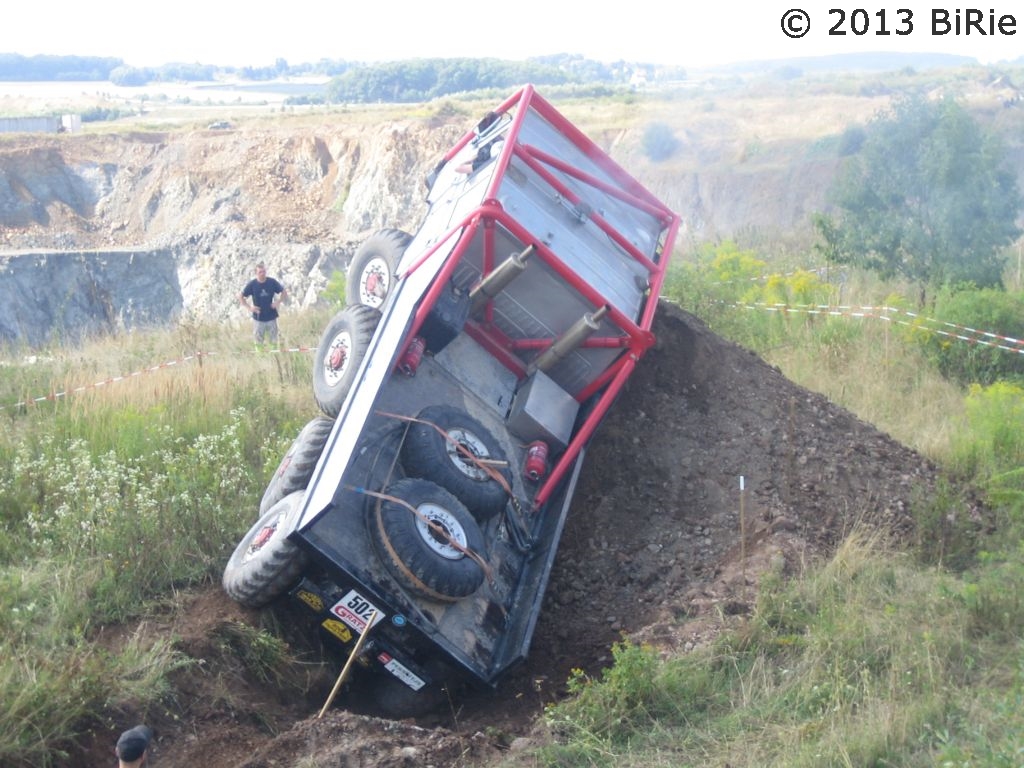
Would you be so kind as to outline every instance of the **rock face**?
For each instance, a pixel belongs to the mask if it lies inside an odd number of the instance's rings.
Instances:
[[[424,213],[425,176],[474,120],[465,113],[385,122],[334,122],[327,124],[281,120],[220,130],[184,130],[63,135],[5,134],[0,149],[0,295],[18,316],[0,321],[0,342],[39,345],[56,336],[103,332],[172,320],[183,315],[214,322],[244,320],[235,298],[258,261],[266,261],[270,274],[283,282],[299,308],[313,305],[335,271],[342,270],[358,243],[374,230],[388,226],[412,232]],[[819,204],[835,163],[817,160],[811,169],[795,154],[793,163],[745,164],[734,170],[718,155],[706,157],[704,140],[691,142],[669,163],[651,163],[642,151],[643,121],[624,129],[593,128],[574,117],[589,136],[685,218],[684,242],[720,237],[751,228],[779,231],[799,229]]]
[[[182,293],[174,253],[166,248],[149,251],[105,251],[86,254],[73,252],[25,254],[6,258],[1,261],[0,303],[7,309],[0,318],[0,339],[37,346],[54,336],[73,339],[84,333],[164,324],[182,312]]]
[[[465,126],[427,130],[425,126],[395,124],[386,128],[351,128],[183,132],[61,137],[22,135],[0,144],[0,297],[12,311],[0,323],[0,342],[38,345],[58,336],[65,338],[171,321],[185,314],[206,320],[242,319],[235,298],[259,260],[265,261],[271,274],[283,282],[299,307],[312,305],[334,272],[343,269],[352,250],[365,235],[380,227],[411,228],[421,214],[425,174]]]

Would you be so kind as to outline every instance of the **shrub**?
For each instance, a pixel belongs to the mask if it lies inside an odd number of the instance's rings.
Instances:
[[[946,378],[957,383],[989,385],[1000,379],[1017,379],[1024,376],[1024,349],[999,337],[1024,338],[1024,297],[997,289],[945,289],[937,294],[932,314],[942,322],[938,324],[919,319],[912,336]]]
[[[645,155],[654,162],[660,162],[668,159],[678,149],[680,142],[675,136],[671,127],[667,124],[658,122],[649,124],[644,131],[642,144]]]

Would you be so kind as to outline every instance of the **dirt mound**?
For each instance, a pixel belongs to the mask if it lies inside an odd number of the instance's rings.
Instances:
[[[919,496],[933,493],[938,470],[925,459],[817,394],[802,390],[756,356],[715,336],[699,320],[663,301],[653,327],[658,338],[592,442],[527,663],[494,692],[469,694],[446,711],[414,723],[389,721],[358,713],[358,701],[346,694],[322,719],[317,717],[338,668],[311,664],[306,679],[253,680],[232,666],[231,631],[242,621],[256,626],[267,617],[232,605],[215,587],[192,598],[172,625],[150,629],[178,637],[179,648],[203,662],[181,672],[166,715],[148,717],[159,734],[152,765],[177,768],[200,763],[251,768],[305,764],[323,766],[488,765],[527,742],[544,704],[559,699],[573,667],[596,673],[610,660],[610,646],[625,635],[683,652],[713,636],[729,618],[748,612],[758,578],[766,572],[791,574],[822,555],[861,521],[903,538],[913,533],[910,509]],[[102,763],[117,733],[96,733],[91,752]],[[279,626],[289,627],[288,616],[278,617]]]

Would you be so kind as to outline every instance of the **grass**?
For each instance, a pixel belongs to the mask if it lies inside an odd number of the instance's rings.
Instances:
[[[596,680],[578,676],[570,683],[575,696],[547,711],[547,724],[559,738],[537,756],[539,764],[553,766],[824,766],[1019,766],[1024,728],[1024,710],[1019,705],[1024,692],[1024,647],[1008,627],[1024,621],[1024,602],[1006,594],[1022,584],[1024,560],[1002,561],[999,577],[979,583],[920,566],[904,553],[888,551],[869,533],[860,530],[848,537],[832,558],[798,582],[765,582],[754,613],[741,628],[690,654],[663,662],[653,649],[623,643],[614,650],[615,665]]]
[[[169,674],[191,661],[175,650],[173,638],[143,645],[131,642],[112,654],[94,643],[98,629],[154,612],[178,588],[217,581],[231,549],[253,520],[265,479],[309,415],[310,356],[303,352],[254,355],[246,339],[222,340],[218,354],[181,361],[186,352],[206,348],[216,329],[179,329],[168,332],[94,341],[74,350],[52,348],[27,361],[25,355],[11,356],[0,369],[0,401],[5,428],[0,436],[0,460],[7,469],[0,477],[0,521],[7,533],[0,542],[0,647],[0,699],[8,704],[0,715],[0,765],[52,765],[79,734],[128,702],[142,716],[169,694]],[[33,393],[62,392],[173,359],[181,362],[31,406],[16,406]],[[274,648],[253,643],[249,649],[273,658]]]
[[[614,663],[598,677],[573,676],[571,697],[546,711],[552,743],[515,761],[550,766],[1019,766],[1024,752],[1024,647],[1018,631],[1024,624],[1024,480],[1018,468],[1024,463],[1024,391],[1008,386],[973,393],[945,383],[902,335],[869,320],[786,317],[739,307],[761,301],[832,301],[833,287],[802,274],[755,284],[738,278],[765,268],[754,253],[727,249],[679,260],[690,272],[671,276],[666,294],[702,316],[712,328],[758,351],[801,385],[819,390],[945,466],[961,482],[975,482],[988,491],[998,528],[990,538],[972,537],[949,520],[950,498],[927,499],[918,512],[921,529],[937,534],[907,552],[890,551],[867,531],[854,531],[827,562],[813,564],[798,581],[764,580],[754,613],[711,645],[668,660],[653,649],[623,641],[613,651]],[[80,734],[126,710],[140,718],[172,705],[171,675],[194,662],[168,637],[156,642],[137,633],[113,648],[96,643],[100,628],[157,614],[178,589],[217,582],[230,550],[251,523],[267,475],[311,413],[309,354],[293,352],[254,355],[243,331],[229,339],[221,329],[196,326],[89,342],[79,347],[11,351],[0,365],[0,462],[0,518],[6,534],[0,541],[0,701],[0,765],[56,765]],[[274,686],[285,648],[267,628],[230,624],[218,629],[217,643],[251,676]],[[296,336],[315,339],[327,316],[296,317]],[[887,286],[859,285],[865,305]],[[67,396],[18,406],[40,393],[64,391]],[[115,374],[151,369],[120,382],[94,386]],[[224,687],[223,705],[232,708],[230,686]]]

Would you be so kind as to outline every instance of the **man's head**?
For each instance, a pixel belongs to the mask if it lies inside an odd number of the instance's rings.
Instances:
[[[138,725],[121,734],[117,742],[115,751],[118,758],[121,762],[131,764],[140,761],[148,748],[153,737],[152,729],[144,725]]]
[[[256,279],[260,282],[264,282],[267,278],[267,272],[265,264],[261,262],[257,264],[255,269]]]

